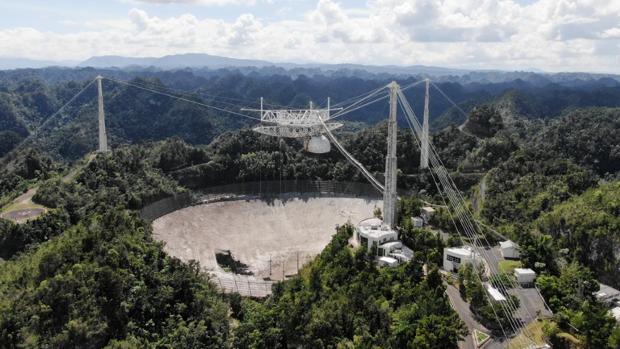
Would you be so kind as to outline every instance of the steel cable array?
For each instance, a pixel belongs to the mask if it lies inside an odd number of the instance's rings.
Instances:
[[[509,323],[515,334],[522,332],[527,339],[533,344],[533,337],[529,330],[521,323],[512,317],[511,312],[517,313],[518,307],[512,300],[506,286],[500,278],[493,278],[493,275],[499,274],[496,265],[497,259],[492,253],[488,253],[479,239],[479,235],[482,235],[484,240],[488,243],[484,234],[478,234],[476,229],[470,218],[471,213],[464,204],[464,200],[453,181],[447,172],[440,159],[434,146],[429,141],[429,159],[431,163],[431,173],[438,189],[442,197],[447,196],[450,204],[454,212],[450,212],[451,216],[456,216],[461,224],[462,229],[467,236],[473,243],[474,251],[484,258],[489,267],[489,284],[507,295],[506,302],[499,302],[507,317]],[[419,142],[422,132],[421,127],[413,110],[402,93],[399,93],[399,100],[402,109],[405,113],[412,128],[412,132]],[[453,222],[462,240],[464,240],[455,221]],[[435,180],[435,174],[441,184],[441,188]],[[526,311],[529,312],[525,306]]]

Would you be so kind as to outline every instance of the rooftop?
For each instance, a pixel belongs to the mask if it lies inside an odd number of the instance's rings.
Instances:
[[[599,284],[599,291],[595,292],[595,296],[599,301],[603,301],[616,298],[620,299],[620,291],[607,285],[600,283]]]
[[[464,247],[455,247],[445,248],[445,251],[452,254],[464,256],[470,256],[473,254],[473,250],[471,248],[467,246],[462,246]]]
[[[393,247],[395,248],[399,248],[402,246],[402,242],[400,241],[390,241],[392,242],[387,242],[381,245],[380,246],[380,247],[385,248],[389,248]]]
[[[486,284],[485,286],[488,293],[495,301],[506,301],[506,297],[498,290],[489,284]]]
[[[426,206],[421,208],[422,211],[427,213],[431,213],[435,212],[435,209],[434,208],[429,206]]]
[[[536,274],[537,273],[533,270],[528,268],[515,268],[514,271],[515,274],[522,275],[531,275],[535,276]]]
[[[358,228],[361,234],[367,237],[375,239],[379,239],[386,238],[390,237],[397,238],[397,231],[390,229],[388,226],[384,225],[382,220],[377,218],[370,218],[360,222]]]
[[[383,256],[379,257],[379,260],[391,263],[397,263],[398,261],[394,258],[386,256]]]
[[[381,256],[383,257],[379,257],[378,259],[380,263],[384,263],[386,265],[393,266],[398,264],[398,260],[394,258],[386,256]]]
[[[510,240],[506,240],[508,241],[502,241],[499,243],[501,248],[515,248],[519,246],[514,242]]]

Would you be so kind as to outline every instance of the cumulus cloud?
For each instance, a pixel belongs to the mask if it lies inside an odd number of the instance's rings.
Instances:
[[[209,6],[214,6],[237,5],[254,5],[256,2],[256,0],[127,0],[134,3],[140,3],[163,4],[189,4]]]
[[[230,33],[227,42],[232,46],[247,44],[252,44],[256,34],[259,33],[262,28],[261,24],[253,15],[249,14],[244,14],[239,16],[230,29]]]
[[[158,18],[139,8],[130,10],[125,18],[99,22],[97,26],[85,24],[82,31],[71,33],[44,32],[31,28],[12,28],[0,30],[0,54],[49,59],[82,59],[93,55],[112,54],[140,56],[156,56],[187,52],[202,52],[236,57],[265,59],[273,61],[384,64],[417,64],[479,68],[522,69],[534,67],[550,70],[596,70],[620,73],[620,1],[596,0],[540,0],[525,6],[513,0],[368,0],[368,4],[355,8],[347,7],[335,0],[318,0],[313,8],[295,19],[265,19],[247,12],[227,21],[216,18],[199,18],[191,14]],[[227,2],[250,3],[255,1],[234,0],[139,0],[151,2],[176,2],[214,4]]]

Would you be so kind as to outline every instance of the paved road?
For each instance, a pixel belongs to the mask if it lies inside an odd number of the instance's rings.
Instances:
[[[469,304],[462,299],[457,288],[451,285],[447,285],[446,293],[454,310],[455,310],[461,319],[466,325],[470,333],[465,338],[463,342],[459,342],[459,349],[474,349],[476,348],[471,334],[474,329],[476,329],[486,333],[491,333],[486,328],[475,320],[469,308]]]
[[[451,285],[447,285],[446,293],[454,310],[455,310],[461,319],[466,325],[470,333],[475,329],[488,334],[492,333],[487,328],[475,320],[475,319],[469,308],[469,304],[462,299],[457,288]],[[482,347],[485,349],[502,349],[506,347],[507,342],[496,338],[492,338]],[[471,333],[463,341],[459,342],[459,349],[476,349]]]

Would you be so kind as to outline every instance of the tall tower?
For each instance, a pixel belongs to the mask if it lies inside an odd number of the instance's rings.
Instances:
[[[426,84],[425,101],[424,108],[423,125],[421,141],[421,151],[420,168],[424,169],[429,167],[429,81],[430,80],[426,79]]]
[[[397,123],[396,119],[397,113],[397,96],[399,85],[394,81],[388,85],[390,93],[390,108],[388,122],[388,127],[387,150],[386,159],[385,182],[383,202],[383,211],[384,223],[391,228],[395,228],[396,224],[397,177]]]
[[[107,138],[106,130],[105,125],[105,116],[103,103],[102,80],[102,76],[98,75],[96,78],[98,91],[98,128],[99,138],[99,152],[104,152],[108,151]]]

